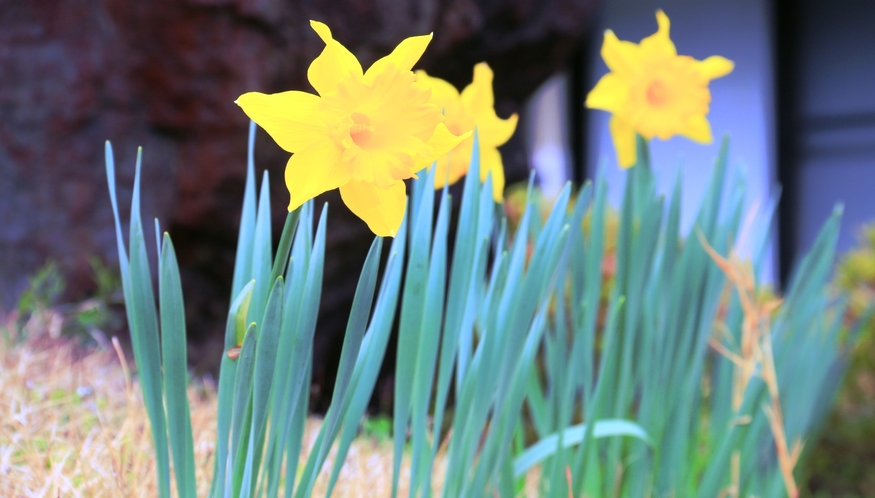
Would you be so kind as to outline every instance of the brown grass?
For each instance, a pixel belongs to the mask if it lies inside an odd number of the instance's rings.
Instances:
[[[151,434],[140,388],[128,373],[128,365],[119,348],[84,347],[76,341],[47,333],[31,333],[23,340],[7,340],[2,336],[12,330],[11,321],[0,321],[0,497],[157,497],[158,492]],[[352,444],[333,495],[340,497],[389,496],[391,491],[392,451],[391,442],[361,436]],[[216,395],[213,385],[200,383],[189,388],[199,496],[206,496],[212,474],[216,416]],[[306,458],[321,423],[316,417],[307,421],[302,459]],[[334,456],[332,452],[317,479],[314,496],[324,496]],[[399,492],[406,496],[410,465],[404,462]],[[445,463],[440,454],[435,464],[435,483],[442,483]],[[537,474],[534,470],[526,481],[530,489],[536,489]]]
[[[78,496],[89,497],[112,496],[158,496],[148,420],[138,386],[132,383],[116,351],[111,349],[83,348],[73,340],[36,334],[20,342],[0,341],[0,452],[0,496]],[[198,474],[203,475],[211,466],[214,425],[213,390],[193,387],[190,392],[192,418],[194,422],[195,455]],[[207,494],[208,482],[199,484],[198,494]]]
[[[716,252],[699,231],[698,236],[705,250],[723,272],[736,291],[744,313],[741,335],[741,344],[733,350],[733,346],[713,336],[709,341],[711,347],[735,364],[732,409],[737,412],[741,407],[746,390],[754,375],[758,375],[767,385],[771,402],[762,406],[774,438],[779,466],[788,496],[794,498],[799,497],[799,490],[793,474],[804,444],[798,437],[791,445],[787,440],[779,394],[779,384],[775,367],[771,339],[771,317],[782,304],[782,299],[774,297],[758,298],[752,265],[744,262],[733,252],[727,259]],[[739,497],[740,454],[737,450],[732,456],[731,484],[724,494],[730,497]],[[748,419],[736,423],[749,423]]]

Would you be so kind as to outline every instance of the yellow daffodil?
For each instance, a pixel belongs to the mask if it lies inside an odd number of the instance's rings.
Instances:
[[[708,85],[711,80],[727,75],[733,70],[734,62],[719,56],[712,56],[700,62],[689,56],[678,55],[669,35],[670,20],[660,9],[656,14],[659,29],[656,33],[643,39],[640,44],[619,40],[610,29],[605,34],[601,55],[611,71],[601,79],[587,97],[586,107],[612,112],[610,129],[620,165],[625,168],[634,165],[636,161],[635,134],[639,134],[649,140],[655,137],[665,140],[675,135],[681,135],[699,143],[710,143],[713,139],[710,124],[707,119],[711,97]]]
[[[432,35],[411,37],[401,42],[391,54],[377,61],[364,73],[355,55],[333,38],[326,24],[311,21],[311,26],[327,46],[308,68],[308,79],[319,95],[298,91],[289,91],[270,95],[252,92],[240,96],[236,102],[248,116],[266,130],[283,149],[292,153],[285,170],[285,181],[290,193],[290,212],[322,192],[339,188],[343,202],[379,236],[394,236],[399,228],[406,209],[406,188],[403,180],[414,177],[416,173],[453,148],[464,138],[452,134],[442,122],[441,108],[429,101],[430,91],[428,86],[420,82],[411,70],[430,42]]]
[[[441,79],[429,76],[423,71],[417,71],[418,78],[432,88],[431,101],[444,111],[446,125],[453,134],[460,135],[477,128],[480,151],[480,180],[485,181],[488,175],[492,173],[493,195],[496,202],[502,202],[505,179],[502,159],[497,147],[507,142],[514,132],[518,119],[515,113],[507,119],[499,119],[495,112],[492,84],[493,72],[485,62],[475,65],[473,80],[461,93],[451,84]],[[449,154],[438,159],[436,164],[435,179],[435,188],[441,188],[446,184],[453,184],[467,173],[473,148],[473,135],[458,144]]]

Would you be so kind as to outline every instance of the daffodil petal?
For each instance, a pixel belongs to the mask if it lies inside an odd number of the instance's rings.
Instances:
[[[404,40],[388,55],[378,60],[369,68],[365,74],[366,79],[372,78],[377,74],[384,70],[387,65],[391,64],[402,71],[410,71],[419,60],[426,49],[433,36],[432,34],[410,37]]]
[[[289,152],[297,152],[312,143],[327,136],[327,129],[324,123],[317,118],[320,98],[308,93],[297,91],[289,91],[275,94],[266,94],[255,92],[250,92],[242,95],[235,101],[249,117],[265,130],[277,143],[282,148]]]
[[[515,112],[509,118],[505,119],[498,118],[493,111],[489,117],[485,116],[477,118],[477,126],[480,136],[480,143],[485,146],[496,147],[505,144],[515,132],[518,121],[518,116]]]
[[[472,132],[468,132],[460,136],[453,135],[442,122],[436,126],[431,138],[426,143],[431,149],[431,154],[417,156],[413,173],[431,165],[436,160],[455,148],[458,144],[472,135]]]
[[[500,153],[495,147],[485,147],[480,150],[481,163],[480,167],[481,182],[485,182],[488,175],[491,174],[492,182],[493,197],[496,203],[502,203],[505,183],[505,176],[502,158]]]
[[[606,30],[604,37],[604,41],[601,50],[601,55],[606,64],[612,72],[624,74],[632,74],[640,64],[640,57],[638,45],[627,41],[619,40],[612,30]]]
[[[494,75],[490,67],[485,63],[480,63],[475,66],[473,80],[461,93],[462,105],[473,113],[476,125],[479,131],[480,145],[491,146],[498,146],[504,144],[513,134],[516,128],[518,117],[515,113],[507,119],[502,119],[497,116],[494,108],[493,79]]]
[[[721,56],[711,56],[702,61],[698,62],[698,67],[701,73],[709,80],[715,79],[729,74],[734,68],[734,62]]]
[[[614,113],[620,112],[623,107],[629,100],[629,85],[628,80],[621,77],[614,73],[606,73],[598,82],[595,87],[591,90],[587,96],[585,104],[588,108],[604,110]]]
[[[439,189],[447,185],[453,184],[449,177],[449,165],[452,153],[451,153],[436,160],[433,167],[435,168],[434,175],[434,185],[435,189]]]
[[[634,165],[637,159],[636,142],[636,132],[632,126],[617,116],[613,116],[610,121],[610,130],[617,155],[619,165],[623,168],[628,168]]]
[[[485,63],[482,62],[475,65],[472,83],[467,86],[461,93],[461,97],[463,104],[477,116],[490,111],[494,114],[494,99],[492,83],[494,75],[490,67]]]
[[[458,89],[448,82],[442,79],[430,76],[423,70],[419,70],[415,72],[417,77],[417,81],[426,85],[431,88],[431,94],[429,102],[433,103],[444,110],[453,105],[459,99],[460,95]]]
[[[670,21],[667,15],[661,10],[657,10],[656,15],[658,25],[658,29],[656,33],[643,39],[640,44],[641,52],[643,57],[664,56],[677,56],[676,48],[670,37]]]
[[[453,149],[446,154],[438,158],[435,162],[435,189],[441,188],[445,185],[452,185],[459,181],[467,172],[469,167],[473,145],[473,137],[468,137]]]
[[[322,193],[339,187],[350,180],[350,175],[341,158],[342,152],[331,139],[327,138],[313,143],[296,153],[289,159],[285,171],[285,181],[290,194],[289,211],[293,211],[307,201]]]
[[[480,139],[480,144],[485,147],[497,147],[506,143],[516,130],[517,121],[519,121],[519,117],[515,113],[510,115],[508,119],[502,119],[495,115],[494,111],[489,115],[477,117],[477,129]]]
[[[670,20],[667,16],[662,9],[657,9],[656,13],[656,17],[658,25],[658,29],[657,33],[660,34],[666,38],[669,38],[670,34]]]
[[[407,204],[406,187],[403,181],[399,181],[387,189],[380,188],[373,184],[365,182],[350,181],[340,187],[341,196],[344,202],[355,215],[365,221],[374,234],[382,237],[395,236],[403,220]]]
[[[656,137],[667,139],[675,135],[681,135],[701,143],[710,143],[713,139],[707,117],[711,96],[708,86],[710,80],[726,75],[733,70],[733,62],[717,55],[700,62],[687,55],[678,55],[670,36],[671,21],[663,11],[657,10],[656,15],[658,26],[656,33],[643,39],[640,44],[620,41],[612,31],[606,31],[601,54],[612,72],[602,78],[587,96],[586,106],[613,113],[609,126],[619,165],[625,169],[637,163],[636,134],[648,140]]]
[[[680,134],[696,142],[704,144],[709,144],[713,142],[713,137],[710,124],[706,117],[703,115],[695,115],[690,117],[685,128]]]
[[[325,24],[315,21],[311,21],[310,25],[325,43],[326,47],[322,52],[310,65],[308,69],[308,78],[311,84],[321,96],[337,89],[339,83],[350,76],[361,78],[363,73],[360,63],[348,49],[332,38],[331,31]]]

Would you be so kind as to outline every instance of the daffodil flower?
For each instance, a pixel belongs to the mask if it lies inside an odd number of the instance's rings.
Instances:
[[[495,202],[502,202],[505,180],[502,158],[496,147],[505,144],[515,131],[518,119],[515,113],[507,119],[499,119],[494,109],[494,100],[492,84],[493,72],[485,62],[475,65],[473,80],[461,93],[451,84],[441,79],[429,76],[423,71],[417,71],[418,78],[432,88],[431,101],[444,110],[445,124],[452,133],[460,135],[477,128],[480,151],[480,180],[485,181],[488,175],[492,173],[493,195]],[[441,188],[446,184],[453,184],[468,172],[473,146],[473,135],[460,142],[449,154],[437,160],[435,174],[435,188]]]
[[[713,139],[710,124],[707,119],[711,97],[708,85],[711,80],[727,75],[734,69],[733,62],[721,56],[712,56],[700,62],[689,56],[678,55],[669,35],[670,22],[664,11],[658,10],[656,14],[659,29],[656,33],[643,39],[640,44],[619,40],[611,30],[606,31],[601,54],[611,72],[603,76],[586,98],[586,107],[612,112],[610,129],[620,166],[626,168],[636,164],[635,134],[639,134],[648,140],[656,137],[665,140],[675,135],[681,135],[699,143],[711,143]]]
[[[248,116],[268,132],[281,148],[292,153],[285,170],[285,181],[290,193],[289,211],[294,210],[317,195],[338,188],[345,204],[379,236],[395,236],[407,209],[405,179],[416,177],[416,173],[453,148],[466,137],[453,135],[444,124],[440,108],[429,101],[430,91],[411,71],[431,40],[431,35],[417,36],[405,39],[387,56],[377,61],[365,73],[355,55],[333,38],[328,26],[311,20],[311,26],[327,46],[308,68],[308,79],[319,95],[296,91],[268,94],[252,92],[240,96],[236,102]]]

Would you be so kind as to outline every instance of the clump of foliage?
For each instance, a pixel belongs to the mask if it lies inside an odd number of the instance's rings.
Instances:
[[[302,456],[310,358],[321,279],[326,222],[323,211],[316,226],[312,202],[289,214],[276,253],[271,250],[267,177],[257,198],[253,163],[249,164],[234,287],[219,385],[217,452],[210,495],[308,497],[329,453],[337,446],[328,487],[332,489],[371,395],[393,321],[400,319],[394,400],[392,488],[455,496],[515,495],[534,471],[540,496],[720,495],[797,496],[797,465],[803,445],[828,405],[842,370],[839,343],[844,305],[826,292],[841,212],[831,217],[781,300],[753,279],[762,260],[764,241],[757,241],[752,264],[733,256],[732,243],[743,219],[743,178],[727,174],[727,143],[722,148],[692,234],[681,237],[679,186],[667,197],[657,193],[646,142],[639,140],[638,165],[629,172],[624,198],[615,218],[610,215],[603,177],[573,195],[566,186],[544,219],[531,191],[515,231],[494,204],[490,182],[480,185],[476,160],[465,182],[454,256],[448,257],[449,192],[434,192],[432,170],[413,183],[408,211],[377,286],[381,237],[377,237],[362,272],[331,407],[306,460]],[[172,244],[166,233],[159,243],[157,308],[140,217],[138,164],[127,245],[117,217],[119,252],[134,349],[155,444],[161,495],[171,496],[171,475],[175,475],[180,496],[192,496],[196,482],[187,402],[182,294]],[[108,147],[107,166],[115,212],[114,165]],[[456,392],[451,420],[446,399],[451,386]],[[446,476],[439,485],[435,479],[439,459]],[[401,474],[401,461],[410,458],[410,474]],[[433,431],[449,420],[449,433]],[[732,192],[728,206],[720,202],[726,191]]]
[[[410,70],[430,42],[430,35],[409,38],[366,71],[321,22],[310,23],[327,47],[312,63],[307,75],[319,95],[293,91],[270,95],[248,92],[236,102],[291,155],[285,174],[290,210],[274,253],[267,174],[257,197],[251,149],[219,383],[216,452],[210,496],[311,496],[323,465],[330,466],[329,496],[362,418],[396,318],[398,330],[392,421],[392,497],[407,483],[410,496],[474,497],[519,495],[530,473],[537,473],[538,496],[798,496],[798,461],[807,438],[826,410],[843,369],[840,340],[846,304],[826,292],[842,209],[831,215],[782,298],[769,294],[755,278],[764,258],[766,237],[752,238],[752,261],[742,261],[734,252],[745,208],[745,177],[728,169],[728,140],[724,140],[690,235],[681,233],[681,179],[666,196],[656,190],[648,140],[680,135],[702,143],[711,143],[708,82],[731,72],[734,63],[716,55],[700,61],[678,54],[669,36],[669,18],[657,11],[658,31],[638,45],[620,41],[608,30],[602,52],[611,70],[587,96],[586,105],[613,113],[610,126],[621,167],[630,168],[616,217],[610,217],[604,176],[574,192],[567,184],[546,214],[533,200],[531,179],[518,222],[511,223],[496,205],[503,181],[495,147],[514,130],[515,120],[494,120],[487,68],[459,98],[491,119],[467,120],[457,136],[443,121],[441,108]],[[160,496],[171,497],[171,469],[180,496],[195,496],[196,482],[185,368],[185,321],[180,279],[172,240],[156,226],[157,258],[149,258],[139,206],[140,160],[139,155],[126,244],[115,191],[115,166],[107,144],[107,170],[128,320],[155,447]],[[315,443],[303,441],[312,348],[324,261],[326,207],[316,221],[313,197],[337,187],[345,204],[377,234],[362,270],[352,306],[331,404]],[[439,179],[441,157],[453,150],[468,166],[457,223],[451,223],[450,197]],[[394,237],[382,273],[379,255],[385,236]],[[445,457],[445,480],[436,483],[437,461]],[[756,222],[767,228],[772,212],[757,213]],[[157,264],[158,288],[153,286],[150,260]],[[404,459],[411,461],[409,475],[401,472]],[[447,399],[455,392],[451,419]],[[449,227],[457,226],[451,249]]]
[[[845,334],[843,338],[845,348],[849,349],[849,369],[838,393],[838,401],[827,419],[821,439],[812,450],[807,471],[808,485],[813,496],[875,496],[875,474],[871,471],[875,462],[875,317],[871,314],[875,305],[875,223],[861,228],[858,246],[844,255],[839,262],[834,280],[836,288],[851,295],[845,321],[850,324],[865,319],[858,334]]]

